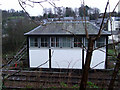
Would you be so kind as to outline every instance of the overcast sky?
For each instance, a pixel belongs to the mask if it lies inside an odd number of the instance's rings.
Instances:
[[[18,1],[19,0],[1,0],[0,3],[0,9],[5,10],[13,9],[18,10],[22,10],[22,9],[19,4]],[[56,1],[54,0],[56,5],[57,6],[70,7],[75,8],[80,7],[81,3],[82,0],[62,0]],[[88,6],[94,8],[92,7],[96,7],[99,8],[101,12],[104,12],[105,7],[108,0],[85,0],[85,4],[88,5]],[[27,12],[31,15],[34,16],[43,14],[43,9],[40,5],[36,4],[38,5],[33,5],[36,7],[32,8],[29,6],[26,7]],[[119,0],[110,0],[110,10],[112,11],[115,6]],[[53,7],[51,5],[46,2],[45,2],[41,4],[45,7],[43,8],[46,8]],[[38,1],[44,1],[42,0],[35,0]],[[116,10],[117,12],[118,7]],[[52,0],[48,0],[50,1]]]

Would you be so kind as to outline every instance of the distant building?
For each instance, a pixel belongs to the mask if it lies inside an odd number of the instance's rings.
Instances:
[[[43,20],[47,22],[48,20],[48,22],[53,21],[86,21],[84,20],[89,21],[89,17],[65,17],[61,18],[48,18]]]
[[[116,41],[120,41],[120,33],[119,35],[120,29],[120,17],[111,17],[108,23],[108,31],[110,31],[113,35],[113,39]],[[109,39],[112,39],[112,36],[109,36]]]
[[[89,10],[88,8],[88,15],[93,14],[94,14],[94,9],[90,8]]]
[[[109,36],[109,41],[113,40],[112,39],[116,41],[120,41],[120,17],[111,17],[109,21],[108,20],[108,24],[107,22],[108,18],[104,18],[104,20],[103,24],[104,28],[102,28],[106,31],[109,31],[112,35],[113,36]],[[96,20],[90,20],[90,22],[97,26],[99,28],[100,28],[103,18],[99,18]]]
[[[99,18],[96,20],[90,20],[90,22],[94,24],[98,27],[100,28],[103,18]],[[104,30],[107,31],[108,31],[108,24],[106,24],[107,20],[107,18],[104,18],[103,27],[105,24]]]
[[[85,22],[83,21],[54,21],[52,22],[48,22],[45,24],[41,25],[29,32],[24,34],[27,38],[28,42],[27,43],[28,49],[28,53],[29,59],[28,57],[29,67],[32,68],[38,68],[36,67],[43,68],[51,68],[70,69],[82,69],[84,65],[85,61],[86,51],[87,50],[83,49],[83,45],[87,47],[88,43],[85,32],[85,26],[84,28]],[[92,61],[90,67],[94,69],[105,69],[107,65],[107,54],[105,53],[103,53],[107,51],[107,49],[105,46],[104,48],[100,48],[100,50],[98,49],[93,52]],[[108,32],[103,30],[101,33],[101,37],[95,43],[95,48],[98,47],[99,47],[108,43],[108,35],[111,35]],[[98,33],[99,28],[98,28],[94,25],[91,23],[87,21],[86,23],[88,32],[90,36],[97,35]],[[103,50],[104,52],[102,52]],[[97,67],[94,67],[95,66]]]

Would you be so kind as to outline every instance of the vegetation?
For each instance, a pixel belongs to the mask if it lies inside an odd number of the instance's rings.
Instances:
[[[73,18],[78,17],[84,17],[84,7],[85,9],[85,16],[89,17],[91,20],[94,20],[98,18],[99,16],[100,10],[97,8],[92,8],[86,5],[87,6],[81,5],[81,7],[73,9],[69,7],[58,7],[56,11],[56,8],[53,9],[55,10],[54,13],[52,12],[51,8],[45,8],[44,11],[43,18],[49,18],[64,17],[75,17]]]
[[[2,25],[3,30],[2,45],[3,57],[7,55],[7,54],[12,55],[16,53],[18,51],[25,40],[26,39],[24,35],[24,33],[25,33],[31,30],[37,26],[36,24],[29,20],[29,18],[27,18],[26,14],[22,11],[18,11],[20,12],[16,11],[16,13],[13,9],[9,11],[3,11],[3,27]]]
[[[113,55],[115,54],[115,50],[113,49],[108,49],[108,54]]]
[[[95,85],[95,84],[91,82],[87,82],[89,88],[99,88],[99,87]]]

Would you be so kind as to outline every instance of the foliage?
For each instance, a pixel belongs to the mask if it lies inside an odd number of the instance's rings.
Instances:
[[[5,20],[9,19],[11,17],[26,17],[26,13],[25,15],[24,11],[16,11],[13,9],[7,11],[5,10],[3,10],[2,13],[2,19]]]
[[[118,72],[118,75],[120,75],[120,69]]]
[[[54,86],[55,87],[50,87],[53,88],[58,88]]]
[[[67,84],[66,84],[63,82],[62,82],[59,84],[63,87],[68,87]]]
[[[5,12],[4,10],[3,17],[5,14],[5,17],[7,13],[8,14],[6,18],[3,18],[3,23],[4,21],[2,28],[3,26],[3,35],[4,37],[2,39],[2,47],[3,55],[5,54],[9,54],[7,53],[11,54],[15,53],[17,50],[18,52],[18,50],[23,43],[23,42],[26,38],[25,39],[24,33],[29,31],[30,30],[31,30],[37,26],[32,22],[27,17],[23,15],[24,16],[19,16],[21,15],[21,12],[15,12],[16,11],[12,12],[7,11]],[[16,16],[14,15],[13,14],[13,13],[17,13]],[[20,13],[20,15],[18,14]]]
[[[87,6],[81,5],[81,7],[73,9],[74,8],[68,7],[60,7],[56,8],[58,9],[54,8],[54,14],[51,9],[52,8],[45,8],[44,11],[43,18],[54,18],[59,17],[57,18],[62,17],[82,17],[86,16],[90,18],[91,19],[96,19],[100,16],[99,15],[100,10],[97,8],[92,8],[86,5]]]
[[[108,49],[108,54],[114,55],[115,53],[114,49]]]
[[[76,84],[71,87],[73,88],[78,88],[80,87]]]
[[[8,20],[15,19],[24,19],[24,17],[22,16],[14,16],[12,17],[8,17]]]
[[[65,13],[64,16],[67,17],[73,17],[71,16],[75,17],[75,12],[71,9],[73,8],[66,7]]]
[[[29,85],[25,87],[27,88],[28,89],[32,88],[33,87]]]
[[[89,81],[90,82],[87,82],[89,88],[100,88],[97,86],[93,83]]]
[[[82,5],[79,9],[79,14],[82,18],[83,17],[85,16],[83,15],[88,16],[88,10],[91,8],[89,7],[86,5],[87,6]]]

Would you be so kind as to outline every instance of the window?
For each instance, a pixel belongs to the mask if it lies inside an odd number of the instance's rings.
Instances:
[[[41,42],[40,46],[43,47],[49,47],[49,38],[47,37],[41,37],[40,40],[41,38]]]
[[[82,37],[74,37],[74,47],[81,47],[82,45]]]
[[[85,38],[85,47],[88,47],[88,40],[89,39]]]
[[[96,47],[104,46],[105,44],[105,37],[100,37],[96,42]]]
[[[56,42],[55,38],[56,37],[51,37],[51,47],[55,47],[55,40]]]
[[[94,48],[97,47],[104,46],[105,44],[105,39],[107,38],[103,37],[100,37],[95,43]],[[86,39],[84,39],[85,41],[84,45],[87,47],[88,47],[88,39],[84,38]]]
[[[33,47],[38,47],[38,38],[36,37],[31,37],[30,40],[30,46]]]
[[[60,40],[60,47],[71,47],[72,42],[71,44],[71,38],[69,37],[61,37]]]
[[[56,36],[52,36],[50,37],[46,36],[42,36],[40,37],[30,37],[30,46],[33,47],[39,47],[37,48],[44,47],[62,47],[62,48],[66,47],[70,48],[71,47],[82,47],[82,37],[77,37],[79,38],[68,36],[62,36],[64,37],[60,36],[62,37]]]
[[[59,47],[59,37],[51,37],[51,47]]]
[[[59,37],[56,37],[56,47],[59,47]]]

